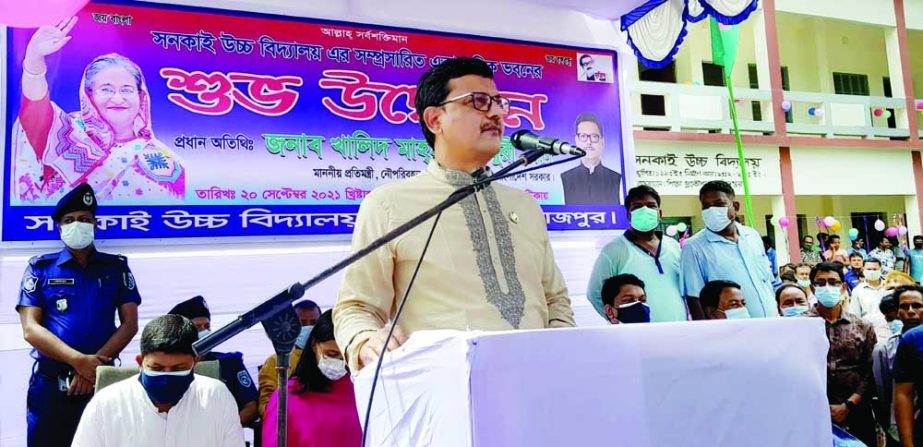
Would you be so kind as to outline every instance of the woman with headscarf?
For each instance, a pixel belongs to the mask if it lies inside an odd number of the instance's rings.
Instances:
[[[79,183],[90,183],[101,201],[120,203],[142,200],[146,203],[168,202],[183,199],[185,195],[185,172],[178,157],[154,136],[151,126],[150,97],[140,67],[123,56],[113,53],[97,57],[85,68],[78,93],[80,100],[80,110],[68,114],[50,100],[45,57],[60,50],[72,38],[68,34],[77,22],[75,16],[55,26],[44,26],[38,29],[29,41],[23,62],[22,97],[19,118],[13,128],[13,171],[16,198],[23,202],[51,202]]]
[[[288,417],[287,433],[289,445],[319,447],[353,447],[361,445],[362,435],[353,387],[342,353],[334,338],[334,329],[331,310],[326,310],[317,321],[307,340],[293,377],[289,382]],[[264,447],[277,447],[278,390],[277,389],[271,396],[263,417],[262,441]]]

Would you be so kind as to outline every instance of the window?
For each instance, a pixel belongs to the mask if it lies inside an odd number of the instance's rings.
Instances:
[[[785,91],[790,91],[791,89],[790,85],[788,67],[782,65],[781,70],[782,89]],[[786,123],[793,123],[793,117],[791,109],[790,111],[786,112],[785,111]]]
[[[663,68],[657,69],[645,67],[639,61],[639,79],[642,81],[671,83],[676,83],[675,67],[675,63],[673,62]],[[665,103],[665,98],[661,95],[653,95],[641,94],[641,109],[643,115],[666,116]]]
[[[702,68],[704,85],[711,86],[726,86],[723,67],[714,63],[702,62]]]
[[[840,73],[833,72],[834,89],[836,94],[868,96],[869,94],[869,89],[868,76],[862,74]]]
[[[749,64],[748,69],[749,85],[751,89],[759,89],[758,73],[756,64]],[[751,101],[751,106],[752,116],[754,121],[762,121],[762,110],[760,101],[753,100],[755,101]]]

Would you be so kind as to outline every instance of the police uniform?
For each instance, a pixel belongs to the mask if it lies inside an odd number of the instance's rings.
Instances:
[[[122,304],[142,302],[125,257],[93,251],[89,256],[86,267],[81,267],[67,248],[59,252],[32,257],[23,276],[17,310],[23,306],[41,308],[43,317],[42,325],[63,342],[77,351],[91,355],[97,353],[117,330],[115,323],[116,311]],[[76,374],[70,365],[46,357],[34,348],[31,355],[35,360],[27,397],[28,445],[45,447],[69,446],[84,408],[92,396],[67,396],[66,384]],[[56,222],[66,213],[84,209],[95,213],[96,202],[90,187],[84,184],[62,198],[55,210]]]
[[[259,398],[259,392],[244,364],[241,352],[231,352],[225,353],[211,352],[202,357],[203,361],[219,361],[220,379],[227,387],[235,399],[239,411],[250,402],[257,402]],[[191,320],[200,317],[210,318],[210,312],[204,298],[197,296],[176,305],[167,313],[181,315]]]

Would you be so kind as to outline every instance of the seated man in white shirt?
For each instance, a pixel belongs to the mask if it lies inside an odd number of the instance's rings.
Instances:
[[[164,315],[153,320],[143,330],[140,345],[141,354],[136,358],[142,373],[100,390],[87,406],[80,421],[72,447],[142,446],[173,447],[187,446],[206,447],[239,447],[245,444],[234,397],[223,383],[215,379],[192,374],[196,359],[191,345],[198,339],[197,329],[191,321],[179,315]]]

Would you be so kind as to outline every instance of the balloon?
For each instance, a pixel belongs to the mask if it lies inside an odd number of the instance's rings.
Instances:
[[[686,85],[692,85],[692,81],[691,80],[689,81],[685,81],[684,85],[685,84]]]
[[[784,216],[779,218],[779,226],[783,227],[781,228],[786,228],[788,227],[790,222],[788,218]]]
[[[778,226],[779,224],[780,217],[778,216],[772,216],[770,220],[770,223],[775,226]]]
[[[885,224],[882,220],[878,219],[874,224],[874,226],[875,230],[880,231],[884,231],[885,229]]]
[[[44,25],[54,25],[66,18],[73,16],[87,4],[90,0],[33,0],[27,7],[22,0],[0,0],[0,11],[4,11],[0,17],[0,25],[23,28],[37,28]]]
[[[885,232],[886,237],[895,237],[898,235],[899,231],[896,227],[888,227]]]
[[[685,233],[688,228],[686,224],[682,222],[681,222],[676,225],[676,230],[681,233]]]
[[[816,116],[816,113],[817,109],[813,107],[810,107],[808,110],[808,114],[811,116]]]
[[[787,112],[791,111],[792,107],[792,103],[791,102],[787,100],[783,100],[781,104],[781,107],[783,111]]]
[[[828,216],[823,219],[823,223],[825,227],[829,228],[833,226],[833,225],[836,221],[836,219],[831,216]]]
[[[923,111],[923,100],[916,100],[915,104],[915,108],[919,111]]]
[[[880,108],[875,108],[873,111],[873,115],[876,117],[880,117],[884,114],[884,110]]]
[[[890,119],[892,116],[892,112],[889,110],[885,110],[884,115],[884,116],[886,119]]]
[[[824,109],[816,109],[814,115],[814,116],[818,118],[822,118],[824,115]]]
[[[859,236],[859,230],[855,228],[850,228],[848,231],[848,236],[851,241],[855,241]]]
[[[669,225],[666,230],[666,234],[671,237],[675,236],[677,234],[677,230],[676,226],[672,225]]]
[[[902,236],[907,234],[908,230],[906,226],[901,225],[901,226],[898,227],[898,231],[901,236],[902,234]]]
[[[829,227],[831,231],[837,232],[842,229],[842,226],[840,222],[838,221],[836,221]]]

